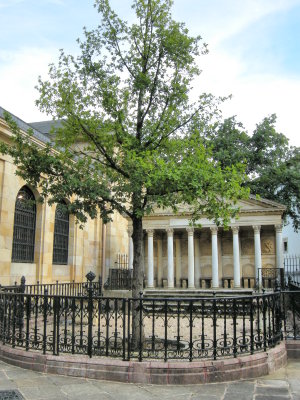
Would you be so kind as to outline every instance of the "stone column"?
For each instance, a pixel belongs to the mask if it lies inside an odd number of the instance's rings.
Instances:
[[[194,228],[190,227],[186,228],[188,235],[188,288],[195,288],[194,269]]]
[[[281,224],[279,225],[275,225],[276,235],[276,267],[279,268],[283,268],[283,252],[282,233],[282,226]]]
[[[162,253],[162,235],[160,234],[156,236],[158,238],[156,239],[157,245],[157,285],[158,287],[162,287],[163,272]]]
[[[173,249],[173,234],[174,230],[170,228],[166,229],[168,237],[168,288],[174,288],[174,268]]]
[[[176,287],[180,288],[182,275],[181,272],[181,261],[182,263],[181,256],[181,239],[182,235],[179,233],[177,235],[176,233],[175,239],[176,265],[175,263],[176,271]]]
[[[240,272],[240,264],[239,245],[239,227],[235,226],[231,227],[233,235],[233,255],[234,275],[234,287],[236,288],[240,288],[240,279],[241,281]]]
[[[219,288],[219,283],[218,264],[218,242],[217,238],[218,228],[216,227],[211,227],[212,243],[212,288]]]
[[[133,230],[132,228],[128,228],[128,269],[131,270],[133,269],[133,243],[132,236]]]
[[[149,288],[153,288],[154,286],[154,261],[153,244],[153,240],[154,230],[152,229],[147,229],[148,241],[148,283],[147,287]]]
[[[199,234],[196,233],[194,239],[195,262],[195,287],[199,288],[200,286],[200,280],[201,274],[200,267],[201,269],[200,258],[201,255],[200,250],[200,238]]]
[[[262,269],[261,250],[261,243],[260,234],[261,226],[257,225],[255,225],[254,227],[253,225],[254,234],[254,238],[255,258],[255,276],[258,281],[258,287],[261,288],[262,286],[262,274],[261,267]]]

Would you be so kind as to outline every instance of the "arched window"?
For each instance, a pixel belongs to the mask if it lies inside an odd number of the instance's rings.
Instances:
[[[30,263],[34,262],[35,229],[36,221],[36,204],[34,195],[28,187],[25,186],[20,189],[17,196],[15,205],[14,226],[13,240],[12,257],[12,262],[17,262]]]
[[[69,215],[65,207],[65,204],[58,204],[56,208],[55,217],[54,233],[53,254],[53,264],[68,264],[68,251],[69,229]]]

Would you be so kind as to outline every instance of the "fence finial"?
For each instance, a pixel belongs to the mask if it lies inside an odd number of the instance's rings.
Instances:
[[[95,279],[96,275],[91,271],[89,271],[86,276],[87,280],[90,282],[91,282]]]

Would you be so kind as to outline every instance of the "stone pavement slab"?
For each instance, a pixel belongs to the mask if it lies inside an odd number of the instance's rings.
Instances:
[[[242,400],[300,400],[300,361],[289,361],[288,366],[269,375],[256,379],[233,382],[210,384],[181,386],[169,385],[160,386],[156,385],[130,384],[54,375],[35,372],[12,366],[0,361],[0,400],[7,399],[1,395],[1,391],[17,389],[24,400],[126,400]]]

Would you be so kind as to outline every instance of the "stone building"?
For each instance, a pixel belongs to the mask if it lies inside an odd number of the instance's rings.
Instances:
[[[248,200],[240,201],[239,205],[240,211],[238,219],[232,220],[229,229],[217,228],[210,220],[203,218],[197,222],[201,228],[192,228],[189,224],[188,213],[182,210],[175,216],[171,211],[163,210],[158,210],[144,219],[143,226],[145,231],[144,250],[144,257],[146,284],[148,288],[159,287],[171,288],[175,287],[200,288],[227,288],[254,287],[256,278],[261,268],[283,268],[282,239],[282,214],[285,207],[275,202],[263,199],[257,199],[251,196]],[[129,262],[131,266],[132,255]]]
[[[118,267],[120,256],[128,257],[128,269],[132,268],[133,251],[131,235],[131,223],[122,216],[115,213],[113,221],[105,226],[100,219],[89,220],[81,230],[72,215],[66,215],[59,205],[51,206],[38,202],[39,194],[37,190],[28,186],[21,178],[15,175],[16,168],[9,156],[0,155],[0,284],[7,285],[19,280],[24,274],[28,283],[40,283],[83,281],[87,272],[91,270],[105,281],[110,268]],[[283,205],[262,199],[251,198],[240,203],[240,218],[233,221],[229,230],[219,229],[210,221],[204,218],[199,221],[201,228],[190,228],[188,212],[183,210],[176,215],[166,210],[157,210],[150,216],[144,218],[144,266],[146,287],[180,288],[229,287],[252,286],[260,268],[282,267],[282,235],[281,230]],[[53,122],[43,122],[28,124],[13,116],[21,131],[26,132],[29,128],[33,128],[33,140],[41,147],[50,140],[49,132]],[[3,117],[4,110],[0,107],[0,140],[9,143],[12,135]],[[25,205],[24,199],[31,199],[30,207]]]
[[[127,253],[128,245],[127,222],[121,215],[115,215],[114,221],[105,226],[99,218],[93,220],[89,219],[84,228],[80,229],[73,216],[62,213],[59,207],[38,202],[39,194],[37,190],[28,186],[22,179],[15,174],[16,168],[10,157],[0,154],[0,284],[5,285],[20,281],[21,276],[24,275],[28,284],[37,282],[44,283],[76,281],[80,282],[85,280],[86,273],[91,270],[97,275],[106,275],[106,270],[117,262],[117,255]],[[51,122],[41,123],[29,125],[13,115],[14,120],[23,132],[27,132],[29,128],[33,129],[33,139],[38,145],[42,146],[50,140],[49,135]],[[8,126],[4,119],[4,110],[0,106],[0,140],[9,143],[12,135]],[[31,207],[26,207],[24,201],[31,198],[32,202]]]

